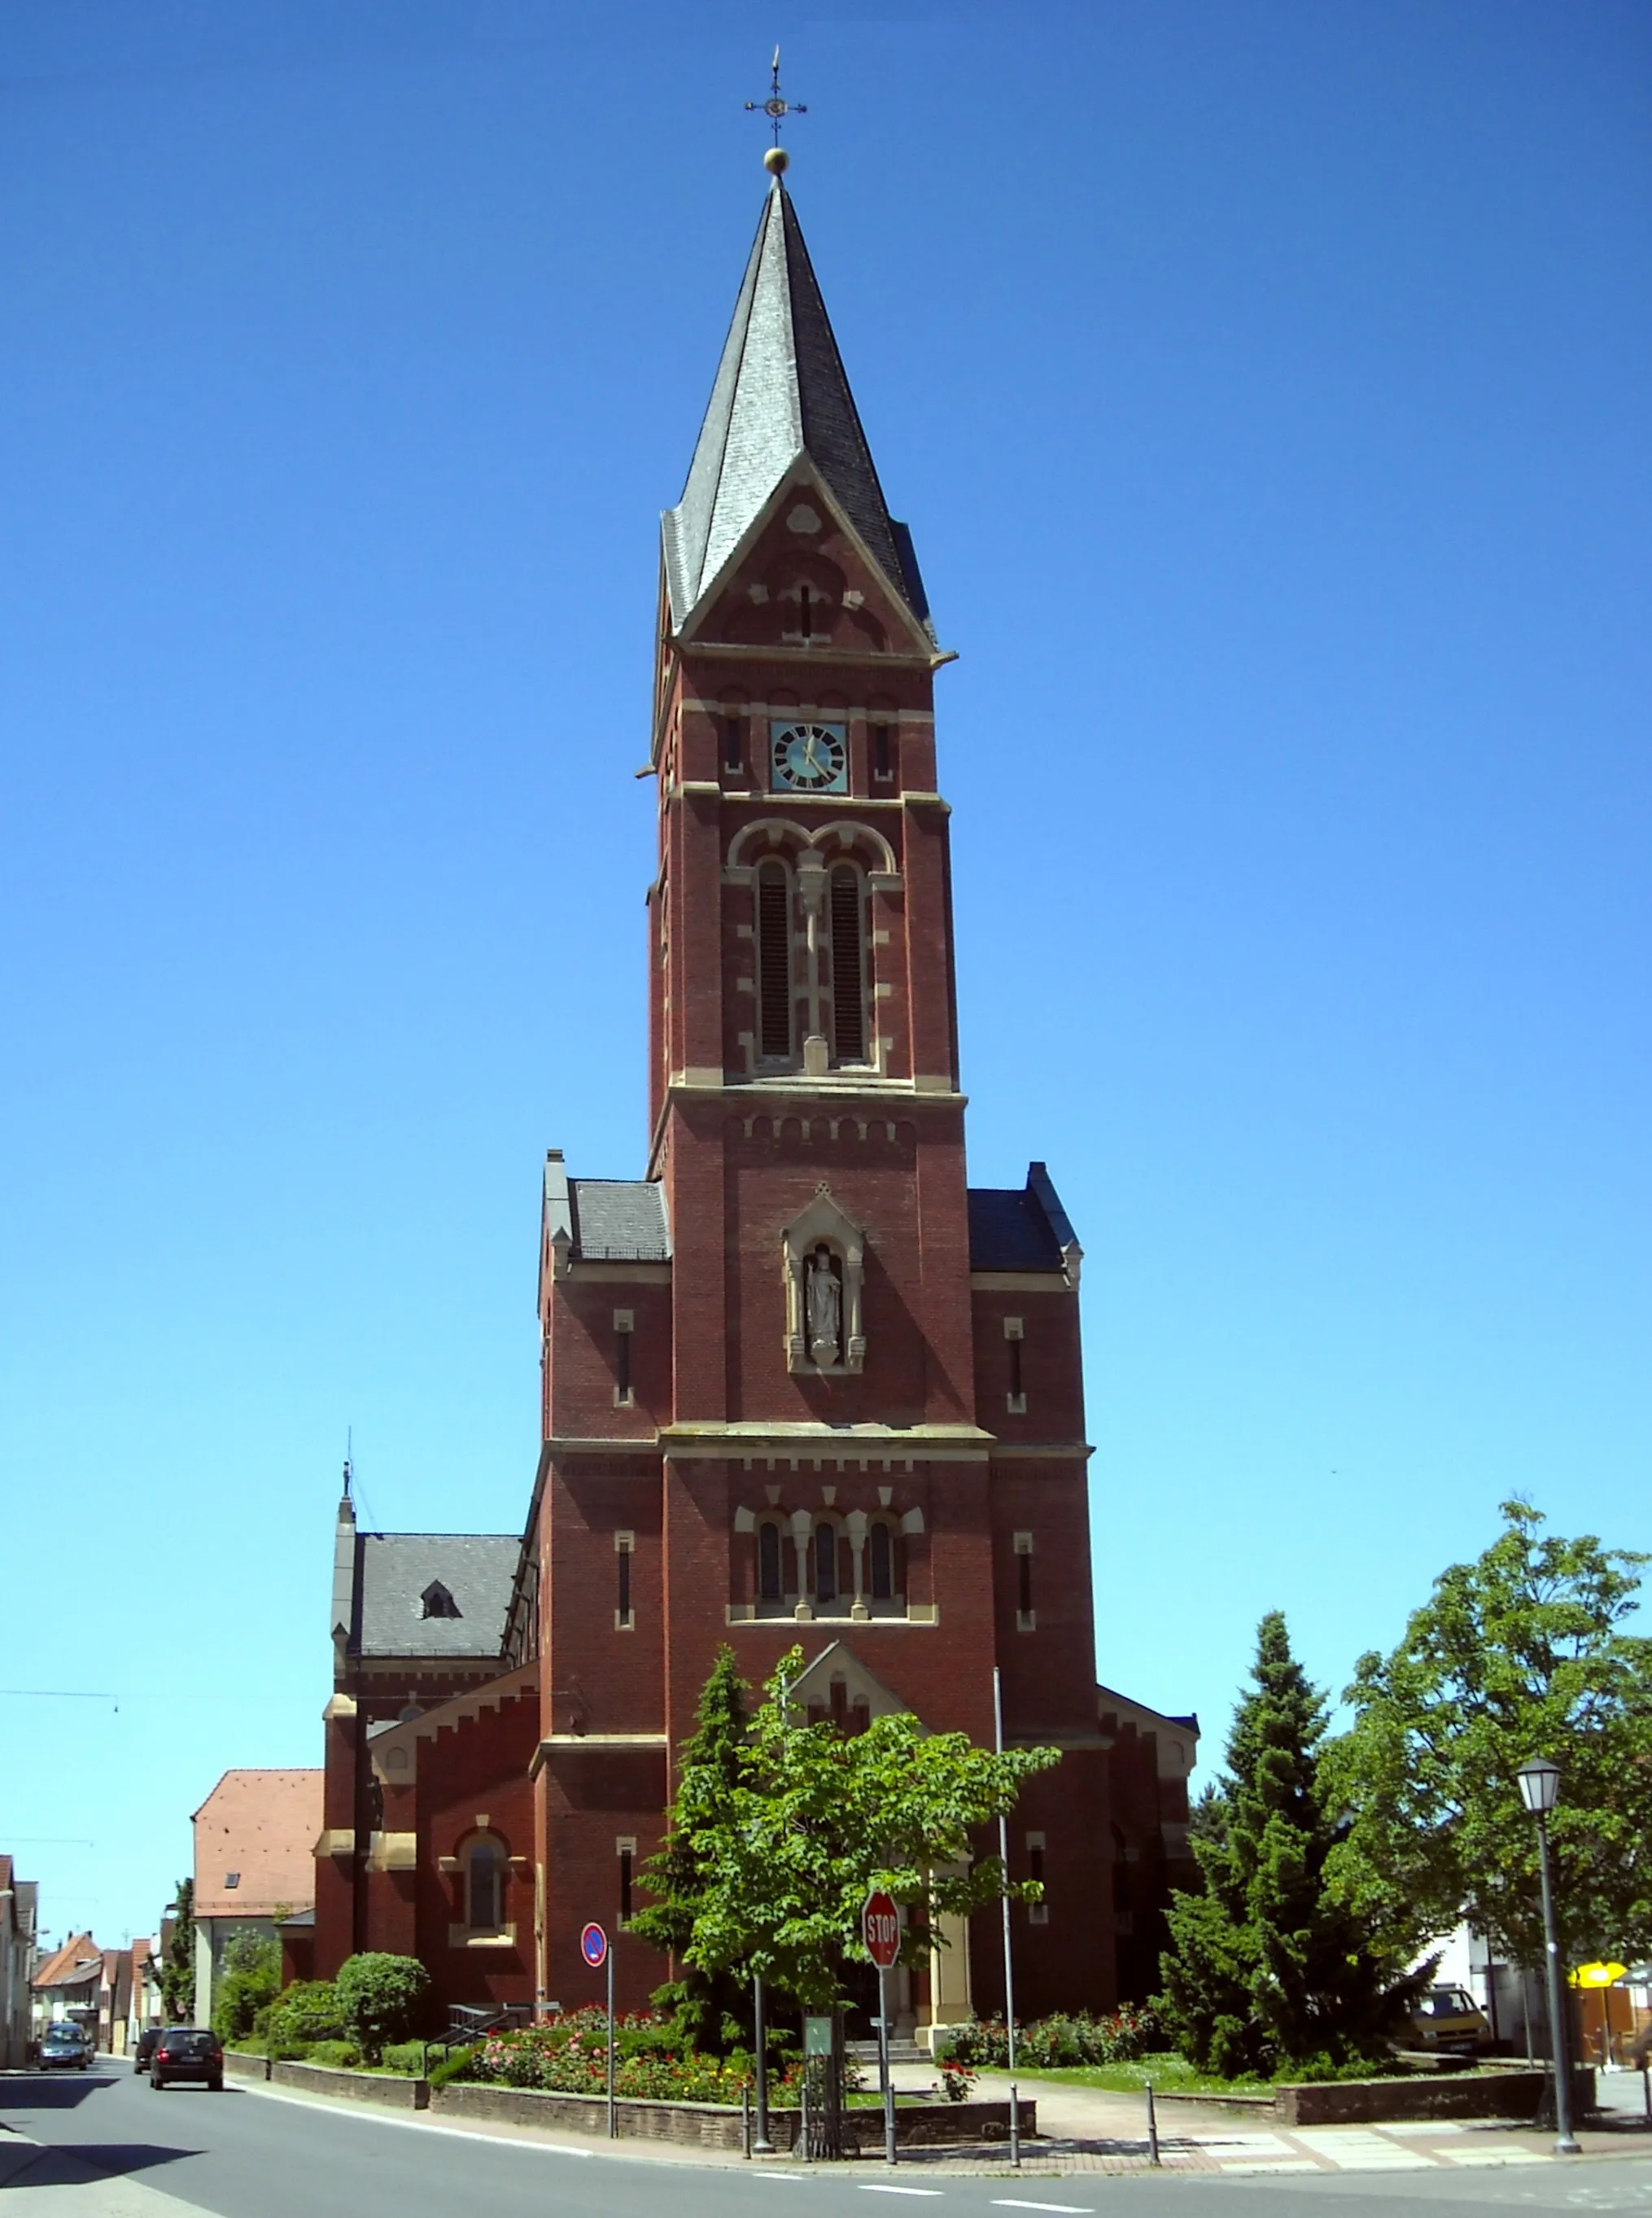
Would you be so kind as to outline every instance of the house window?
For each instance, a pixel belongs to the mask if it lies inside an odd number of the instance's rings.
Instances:
[[[1033,1537],[1030,1532],[1018,1532],[1012,1536],[1018,1576],[1018,1630],[1034,1631],[1036,1623],[1033,1598],[1032,1573]]]
[[[768,1521],[759,1527],[758,1539],[758,1597],[760,1601],[778,1603],[784,1600],[784,1554],[782,1533],[778,1524]]]
[[[829,1522],[822,1521],[815,1528],[814,1577],[814,1598],[820,1603],[830,1603],[837,1600],[838,1590],[837,1557],[838,1538],[835,1527]]]
[[[426,1619],[459,1619],[462,1614],[450,1590],[440,1581],[433,1581],[424,1591],[421,1597],[423,1616]]]
[[[634,1626],[632,1597],[632,1560],[634,1551],[634,1533],[630,1531],[616,1531],[615,1536],[616,1573],[616,1630],[632,1630]]]
[[[498,1933],[502,1924],[503,1863],[495,1843],[481,1840],[472,1844],[466,1859],[467,1900],[467,1925],[473,1934],[489,1935]]]
[[[870,1596],[875,1601],[893,1600],[895,1591],[894,1535],[888,1525],[880,1522],[872,1525],[869,1536]]]
[[[759,865],[757,882],[757,927],[758,988],[758,1027],[762,1057],[768,1060],[789,1061],[793,1054],[789,882],[785,864],[772,859]]]
[[[226,1872],[224,1885],[226,1891],[238,1888],[240,1874],[238,1870]]]
[[[830,880],[830,910],[832,965],[832,1014],[835,1057],[839,1064],[864,1063],[867,1056],[863,981],[863,934],[860,874],[851,864],[833,868]]]

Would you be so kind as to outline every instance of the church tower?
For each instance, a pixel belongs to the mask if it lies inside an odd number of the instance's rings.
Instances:
[[[658,786],[658,864],[647,901],[650,1100],[645,1175],[633,1181],[571,1177],[557,1153],[547,1161],[542,1238],[543,1443],[510,1653],[539,1661],[541,1733],[534,1762],[538,1996],[584,1995],[576,1942],[582,1922],[626,1910],[634,1871],[657,1843],[679,1745],[720,1643],[756,1684],[795,1643],[807,1662],[798,1701],[845,1727],[893,1707],[991,1744],[993,1666],[1001,1670],[1006,1741],[1059,1744],[1063,1762],[1029,1787],[1012,1825],[1012,1865],[1046,1882],[1046,1905],[1017,1912],[1021,2012],[1110,2003],[1117,1992],[1108,1762],[1097,1695],[1079,1327],[1080,1245],[1041,1163],[1016,1190],[968,1189],[955,978],[949,831],[932,703],[938,648],[910,534],[890,516],[789,194],[777,175],[766,199],[680,503],[665,516],[651,759]],[[997,1924],[907,1983],[904,2010],[922,2035],[1001,1996]],[[661,1975],[657,1957],[620,1942],[620,1992],[636,2008]]]

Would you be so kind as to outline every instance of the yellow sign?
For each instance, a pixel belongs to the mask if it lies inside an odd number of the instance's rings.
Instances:
[[[1592,1963],[1576,1967],[1570,1975],[1571,1982],[1575,1986],[1585,1989],[1600,1989],[1608,1987],[1626,1976],[1627,1967],[1616,1961]]]

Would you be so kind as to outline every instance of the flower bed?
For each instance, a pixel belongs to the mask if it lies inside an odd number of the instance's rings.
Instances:
[[[1127,2005],[1100,2017],[1084,2012],[1056,2016],[1016,2027],[1016,2061],[1018,2067],[1034,2070],[1131,2062],[1143,2056],[1160,2039],[1160,2029],[1151,2011]],[[1001,2019],[959,2027],[948,2045],[946,2054],[965,2067],[1007,2069],[1009,2062],[1008,2028]]]
[[[528,2091],[597,2097],[606,2092],[608,2033],[605,2014],[586,2008],[544,2026],[510,2029],[489,2036],[471,2058],[466,2080]],[[737,2109],[754,2078],[753,2059],[739,2054],[721,2059],[696,2052],[659,2019],[642,2013],[619,2019],[616,2030],[616,2094],[629,2099],[708,2103]],[[778,2105],[796,2100],[798,2064],[789,2058],[770,2066],[770,2099]]]

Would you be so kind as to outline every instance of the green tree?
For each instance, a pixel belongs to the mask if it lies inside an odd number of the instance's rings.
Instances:
[[[378,2064],[387,2044],[413,2037],[420,2029],[430,1992],[430,1975],[421,1961],[387,1952],[362,1952],[349,1957],[341,1967],[333,1983],[340,2016],[367,2062]]]
[[[1326,1871],[1342,1829],[1328,1814],[1319,1776],[1319,1750],[1325,1732],[1325,1701],[1292,1657],[1284,1614],[1274,1611],[1260,1621],[1253,1689],[1241,1701],[1227,1747],[1227,1774],[1200,1805],[1191,1837],[1205,1887],[1203,1894],[1177,1893],[1167,1918],[1172,1945],[1160,1961],[1166,1991],[1160,2004],[1182,2050],[1199,2068],[1228,2076],[1303,2068],[1333,2069],[1383,2056],[1426,1977],[1405,1973],[1405,1936],[1332,1894]]]
[[[212,2015],[213,2029],[226,2044],[244,2039],[252,2029],[257,2015],[275,1998],[280,1988],[281,1948],[278,1940],[245,1930],[232,1936],[224,1948],[221,1975]]]
[[[1520,1800],[1516,1774],[1523,1762],[1544,1756],[1562,1769],[1561,1801],[1550,1823],[1558,1922],[1572,1962],[1615,1953],[1632,1960],[1652,1950],[1652,1641],[1621,1629],[1637,1606],[1643,1555],[1544,1533],[1544,1517],[1526,1502],[1502,1503],[1503,1531],[1475,1562],[1449,1567],[1390,1656],[1364,1655],[1345,1698],[1357,1713],[1353,1727],[1327,1750],[1327,1770],[1352,1825],[1335,1862],[1336,1881],[1349,1902],[1408,1925],[1419,1946],[1467,1914],[1513,1961],[1536,1965],[1544,1949],[1535,1825]]]
[[[164,2016],[169,2024],[188,2023],[193,2014],[195,1980],[195,1961],[194,1880],[186,1877],[177,1882],[170,1911],[171,1930],[165,1946],[160,1974]]]
[[[699,1890],[684,1957],[705,1973],[729,1971],[744,1984],[754,1971],[807,2009],[828,2010],[840,1999],[844,1957],[860,1954],[859,1917],[867,1893],[879,1886],[910,1909],[902,1955],[915,1964],[941,1939],[936,1923],[943,1913],[967,1915],[999,1898],[1004,1874],[995,1856],[974,1862],[974,1831],[1012,1807],[1024,1780],[1060,1761],[1056,1749],[993,1752],[974,1747],[962,1733],[927,1734],[908,1713],[875,1718],[862,1733],[845,1737],[830,1723],[799,1724],[787,1694],[804,1667],[801,1649],[783,1659],[737,1750],[735,1782],[715,1788],[678,1829],[696,1873]],[[1036,1899],[1036,1883],[1012,1885],[1016,1899]]]
[[[698,1703],[696,1731],[680,1750],[678,1784],[668,1828],[659,1851],[640,1873],[640,1883],[657,1899],[634,1913],[628,1929],[674,1959],[674,1976],[653,1992],[655,2007],[677,2021],[686,2038],[701,2049],[725,2048],[746,2038],[746,2010],[739,1982],[728,1970],[708,1972],[684,1960],[708,1886],[705,1862],[695,1844],[696,1832],[724,1817],[740,1778],[740,1755],[748,1732],[747,1684],[739,1674],[733,1651],[721,1646]]]

